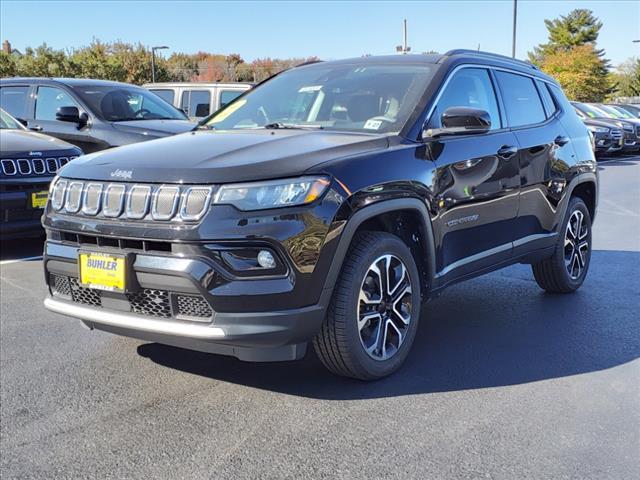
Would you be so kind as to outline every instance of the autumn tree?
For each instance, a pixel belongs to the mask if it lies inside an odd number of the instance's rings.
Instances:
[[[593,45],[587,44],[557,51],[546,55],[542,61],[541,70],[558,80],[564,91],[570,100],[585,102],[601,102],[611,92],[612,88],[608,77],[601,74],[601,60]]]
[[[615,87],[614,97],[627,97],[640,96],[640,58],[632,58],[618,67],[616,72],[611,74]]]

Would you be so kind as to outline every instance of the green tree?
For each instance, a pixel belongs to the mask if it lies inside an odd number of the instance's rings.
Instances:
[[[198,74],[198,67],[197,62],[193,55],[190,55],[182,53],[174,53],[165,61],[163,63],[167,71],[170,81],[187,82],[192,81]]]
[[[0,78],[11,77],[17,75],[17,65],[16,56],[12,54],[9,54],[3,51],[0,51]]]
[[[618,67],[617,72],[612,73],[612,79],[615,84],[615,89],[613,97],[627,97],[640,96],[640,58],[636,57],[637,58],[632,58]]]
[[[35,49],[27,48],[24,55],[15,57],[16,66],[15,75],[22,76],[57,77],[65,77],[73,74],[74,70],[72,65],[69,61],[67,56],[63,50],[55,50],[44,43]]]
[[[88,46],[77,50],[72,53],[70,57],[70,61],[74,66],[76,76],[83,78],[93,78],[118,81],[124,81],[127,75],[123,62],[116,56],[114,56],[111,45],[95,40]]]
[[[546,55],[554,53],[562,49],[566,50],[578,46],[590,43],[595,45],[599,32],[603,25],[593,14],[592,10],[584,9],[575,9],[567,15],[563,15],[556,19],[544,21],[548,32],[548,43],[542,44],[534,48],[534,51],[529,53],[529,58],[534,64],[539,64]],[[602,57],[604,53],[602,50],[597,50],[598,56]]]

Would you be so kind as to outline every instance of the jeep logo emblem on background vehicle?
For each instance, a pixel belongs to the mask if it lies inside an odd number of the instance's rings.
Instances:
[[[30,153],[29,151],[29,156],[42,156],[42,152],[38,151],[31,151]]]
[[[124,179],[131,179],[133,171],[131,170],[124,170],[116,169],[115,171],[111,172],[110,176],[113,178],[114,177],[118,177]]]

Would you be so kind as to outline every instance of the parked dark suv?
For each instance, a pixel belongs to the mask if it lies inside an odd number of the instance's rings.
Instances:
[[[311,340],[322,362],[335,374],[370,380],[393,373],[406,358],[415,336],[424,301],[457,282],[518,262],[532,264],[536,281],[545,291],[568,293],[581,287],[590,265],[592,222],[596,212],[598,177],[590,136],[555,81],[528,64],[486,53],[456,49],[446,54],[372,57],[305,65],[284,72],[253,89],[201,123],[198,131],[85,156],[67,168],[54,185],[44,221],[48,236],[44,264],[50,296],[44,301],[47,309],[81,319],[87,326],[137,338],[257,361],[299,359]]]
[[[145,89],[124,83],[88,79],[12,78],[0,80],[0,106],[14,117],[24,122],[30,130],[47,134],[79,146],[86,154],[109,148],[158,138],[191,130],[194,126],[182,112]]]
[[[0,239],[4,240],[8,239],[23,238],[27,236],[40,236],[44,234],[41,223],[41,218],[48,196],[49,184],[59,169],[83,153],[79,148],[55,138],[29,131],[15,119],[0,108]]]

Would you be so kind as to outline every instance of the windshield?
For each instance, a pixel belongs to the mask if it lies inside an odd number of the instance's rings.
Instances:
[[[612,115],[601,109],[592,105],[581,103],[576,103],[577,108],[587,115],[592,118],[596,118],[600,117],[611,118]]]
[[[13,129],[26,130],[26,128],[15,119],[3,110],[0,109],[0,129]]]
[[[106,121],[117,122],[131,120],[151,120],[164,119],[187,120],[186,115],[154,94],[142,88],[121,86],[82,86],[73,88],[76,92],[95,114]]]
[[[630,119],[634,119],[635,117],[623,109],[615,106],[602,106],[603,110],[604,109],[608,112],[615,113],[617,116],[617,118]]]
[[[331,130],[376,133],[400,132],[416,106],[435,70],[434,65],[372,65],[368,66],[344,64],[332,65],[317,64],[284,72],[236,100],[204,121],[203,125],[222,130],[266,128],[322,128]]]

